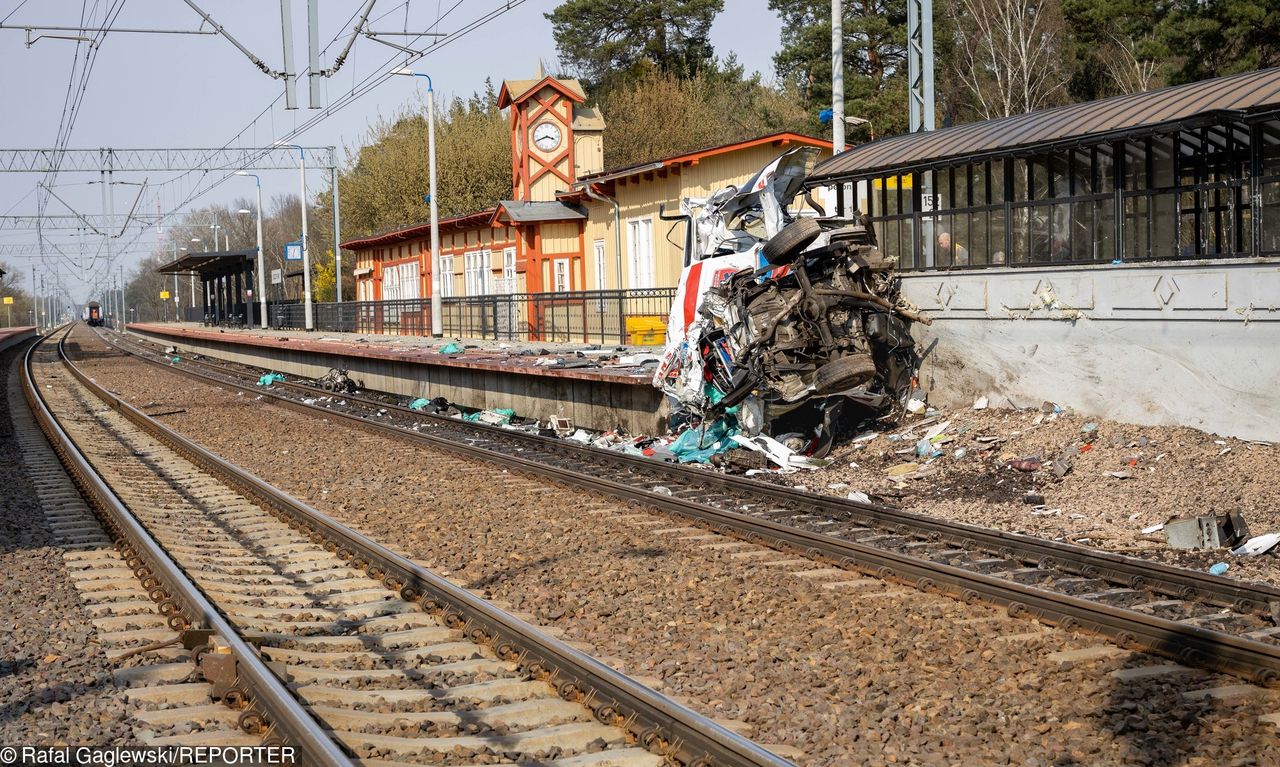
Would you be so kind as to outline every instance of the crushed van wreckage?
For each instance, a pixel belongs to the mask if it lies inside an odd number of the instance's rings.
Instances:
[[[919,359],[910,331],[911,323],[931,321],[901,298],[894,260],[880,253],[872,227],[862,218],[829,217],[808,191],[803,195],[812,210],[805,216],[791,209],[818,154],[808,146],[783,153],[740,189],[731,185],[706,198],[681,199],[681,215],[662,218],[686,222],[684,266],[668,321],[667,344],[652,381],[672,399],[673,424],[706,424],[729,416],[748,437],[766,433],[793,450],[815,456],[825,455],[837,435],[870,418],[901,415],[912,395]]]

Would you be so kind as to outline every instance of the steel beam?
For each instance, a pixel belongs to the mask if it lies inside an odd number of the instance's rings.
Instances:
[[[47,148],[15,149],[0,149],[0,172],[48,173],[55,172],[152,171],[225,170],[290,170],[297,167],[297,159],[288,147],[240,148],[117,148],[56,150]],[[334,161],[333,147],[306,147],[308,167],[328,168]]]

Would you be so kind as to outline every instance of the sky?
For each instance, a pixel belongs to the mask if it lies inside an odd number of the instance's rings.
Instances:
[[[99,46],[67,146],[73,148],[263,147],[316,119],[319,110],[308,110],[306,82],[298,87],[299,110],[284,110],[281,82],[264,74],[223,36],[212,35],[138,34],[112,31]],[[437,97],[468,96],[490,79],[528,78],[541,59],[553,68],[558,61],[550,25],[543,17],[559,0],[375,0],[370,28],[376,32],[432,31],[452,34],[412,67],[432,75]],[[0,122],[0,149],[55,147],[77,50],[83,58],[90,46],[65,39],[40,39],[28,46],[22,25],[82,26],[81,7],[68,0],[0,0],[0,24],[19,29],[0,29],[0,93],[9,109]],[[253,180],[233,177],[214,185],[223,175],[116,172],[113,188],[116,213],[128,208],[142,188],[139,207],[151,214],[173,210],[194,193],[190,208],[252,196]],[[289,140],[309,146],[358,146],[371,121],[419,100],[422,79],[392,77]],[[718,56],[735,53],[746,69],[772,77],[772,58],[779,44],[777,19],[764,0],[727,0],[711,35]],[[282,69],[280,4],[266,0],[190,0],[272,69]],[[201,30],[201,16],[184,0],[83,0],[86,16],[96,27],[115,6],[114,29]],[[324,105],[332,105],[369,77],[403,64],[403,54],[361,36],[339,72],[323,82]],[[73,300],[84,301],[100,282],[106,261],[100,237],[57,236],[68,257],[58,260]],[[331,67],[366,0],[320,0],[321,67]],[[97,174],[59,173],[53,192],[81,213],[102,213],[102,189]],[[0,215],[35,214],[38,173],[0,173]],[[156,227],[129,233],[111,245],[127,271],[157,243]],[[306,0],[292,0],[295,66],[305,68],[307,53]],[[297,172],[263,171],[263,197],[297,192]],[[36,243],[35,231],[0,228],[0,245]],[[327,173],[316,171],[307,177],[310,196],[328,187]],[[0,259],[29,275],[32,259],[0,253]],[[465,34],[457,34],[471,23],[509,5],[515,6]],[[430,45],[430,38],[383,37],[419,49]],[[46,213],[68,214],[61,202],[50,198]]]

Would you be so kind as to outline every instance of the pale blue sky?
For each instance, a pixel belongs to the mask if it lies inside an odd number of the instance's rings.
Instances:
[[[69,147],[220,147],[244,131],[238,145],[264,146],[316,116],[312,109],[283,110],[281,83],[263,74],[225,39],[214,36],[171,36],[112,33],[100,47]],[[556,0],[528,0],[479,29],[433,53],[414,66],[433,75],[438,95],[466,95],[482,87],[485,78],[528,77],[540,58],[554,64],[557,59],[550,26],[542,15],[557,5]],[[0,30],[0,93],[8,109],[0,124],[0,148],[50,147],[55,144],[76,43],[48,38],[25,48],[23,30]],[[719,56],[734,52],[747,69],[772,77],[772,57],[778,46],[778,22],[763,0],[728,0],[714,27],[713,40]],[[345,145],[358,142],[370,121],[380,114],[391,114],[414,98],[415,80],[394,77],[293,140],[309,145]],[[502,0],[412,0],[407,4],[400,0],[377,0],[372,17],[377,31],[437,29],[449,33],[505,4]],[[271,0],[195,0],[228,32],[273,68],[281,68],[279,4]],[[181,0],[125,0],[113,27],[197,29],[201,18]],[[326,105],[373,72],[385,70],[396,51],[361,37],[339,74],[325,81]],[[81,5],[67,0],[0,0],[0,17],[7,24],[79,25]],[[330,44],[321,65],[330,67],[363,0],[320,0],[320,45]],[[0,213],[32,213],[35,209],[33,190],[40,177],[33,174],[0,174]],[[58,193],[83,212],[100,213],[101,187],[83,184],[97,176],[62,174]],[[148,192],[148,212],[171,209],[193,190],[194,177]],[[253,194],[250,179],[232,179],[192,203],[196,206]],[[306,66],[306,0],[293,0],[295,60]],[[296,174],[269,171],[263,175],[264,197],[296,190]],[[137,260],[155,240],[154,229],[124,258],[127,265]],[[34,234],[2,230],[0,243],[35,242]],[[92,0],[90,18],[100,23],[106,7],[119,0]],[[149,191],[172,176],[153,173],[147,178]],[[308,183],[316,191],[328,181],[317,172]],[[147,174],[118,174],[117,180],[142,181]],[[128,197],[137,187],[117,187],[118,199]],[[6,258],[26,272],[30,261]],[[306,85],[299,86],[299,103],[306,105]],[[64,212],[54,201],[48,212]]]

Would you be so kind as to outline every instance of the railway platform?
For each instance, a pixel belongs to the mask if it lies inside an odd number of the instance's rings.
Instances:
[[[0,328],[0,350],[5,349],[12,345],[20,342],[36,333],[36,328],[32,326],[20,326],[9,328]]]
[[[195,353],[299,376],[320,377],[333,367],[345,368],[368,389],[411,397],[443,397],[460,406],[481,409],[511,408],[521,416],[545,420],[553,416],[568,418],[577,426],[602,431],[621,427],[630,433],[651,434],[666,431],[667,410],[660,392],[650,385],[653,365],[624,364],[646,356],[656,357],[656,347],[591,346],[579,343],[530,343],[464,339],[455,343],[463,349],[455,353],[443,353],[453,339],[345,333],[306,333],[302,331],[216,328],[190,323],[133,323],[126,330],[141,337],[176,346],[182,352]]]

